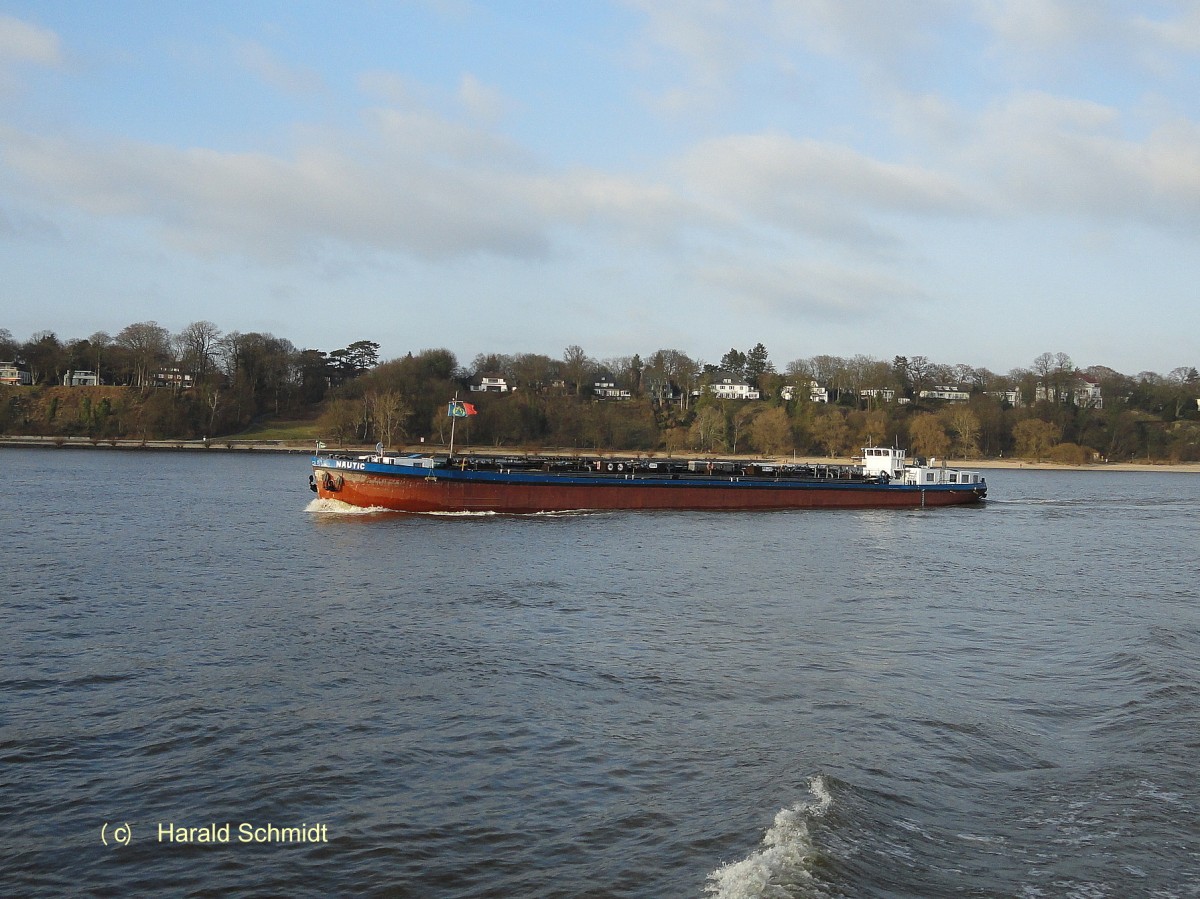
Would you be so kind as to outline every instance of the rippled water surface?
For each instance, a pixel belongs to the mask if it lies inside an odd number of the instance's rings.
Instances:
[[[992,471],[986,506],[939,510],[409,517],[327,511],[310,502],[305,456],[3,449],[5,471],[0,734],[0,887],[6,895],[381,895],[409,897],[762,897],[979,896],[1178,897],[1200,895],[1200,616],[1198,605],[1200,474]],[[268,824],[314,839],[239,842],[240,825],[265,836]],[[207,844],[161,837],[168,828],[189,828]]]

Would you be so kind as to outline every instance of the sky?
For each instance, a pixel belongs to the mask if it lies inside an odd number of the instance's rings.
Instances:
[[[477,353],[541,353],[558,359],[574,343],[597,360],[674,348],[707,363],[763,342],[777,368],[814,355],[914,356],[1008,372],[1047,352],[1132,374],[1200,363],[1200,0],[341,0],[337,2],[0,0],[0,325],[20,340],[47,329],[67,340],[152,319],[173,332],[201,319],[231,332],[268,332],[304,348],[332,350],[364,338],[379,343],[383,360],[442,346],[467,365]]]

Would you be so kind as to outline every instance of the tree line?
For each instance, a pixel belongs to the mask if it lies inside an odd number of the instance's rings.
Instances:
[[[963,458],[1013,456],[1071,461],[1147,459],[1200,462],[1200,375],[1194,367],[1127,375],[1099,365],[1079,370],[1066,353],[1043,353],[1028,366],[1000,374],[972,366],[939,364],[923,356],[896,356],[891,360],[820,355],[792,360],[778,369],[762,342],[744,351],[733,347],[716,363],[706,363],[676,349],[596,360],[575,344],[557,358],[535,353],[482,353],[463,366],[448,348],[427,349],[381,363],[378,343],[363,339],[333,350],[301,349],[274,334],[225,332],[202,320],[173,334],[153,321],[131,324],[113,336],[103,333],[64,341],[45,330],[20,343],[0,328],[0,360],[17,362],[30,373],[35,389],[6,388],[0,398],[0,433],[35,433],[161,439],[232,435],[259,419],[312,419],[315,433],[332,444],[444,444],[448,438],[447,399],[469,395],[479,414],[459,423],[458,441],[476,445],[596,451],[744,452],[846,455],[869,443],[898,443],[918,455]],[[726,377],[758,390],[756,400],[720,399],[705,386]],[[77,371],[97,372],[104,388],[54,388]],[[953,384],[968,396],[962,403],[931,398],[932,388]],[[504,381],[504,393],[471,392],[484,376]],[[1079,399],[1084,380],[1099,387],[1102,406]],[[819,403],[809,391],[813,383],[824,389]]]

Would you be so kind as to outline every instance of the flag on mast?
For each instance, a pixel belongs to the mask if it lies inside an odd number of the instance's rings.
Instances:
[[[458,400],[453,400],[449,402],[448,413],[448,417],[456,418],[472,416],[477,414],[477,410],[474,405]]]

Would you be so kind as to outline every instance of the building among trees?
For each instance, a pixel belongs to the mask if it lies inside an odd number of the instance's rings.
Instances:
[[[31,375],[29,371],[19,366],[14,362],[0,362],[0,384],[17,385],[15,386],[28,385],[32,383]]]

